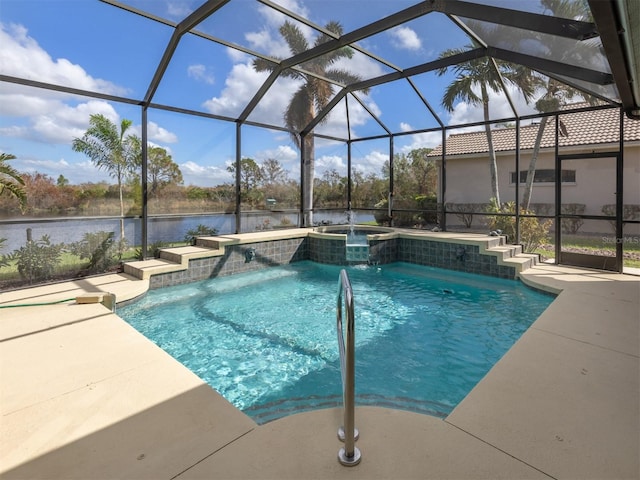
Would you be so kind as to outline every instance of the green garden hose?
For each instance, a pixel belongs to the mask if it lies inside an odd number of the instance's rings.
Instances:
[[[49,302],[40,303],[20,304],[4,305],[0,305],[0,309],[5,308],[25,307],[40,306],[54,305],[55,304],[63,303],[76,300],[75,296],[74,298],[67,299]]]

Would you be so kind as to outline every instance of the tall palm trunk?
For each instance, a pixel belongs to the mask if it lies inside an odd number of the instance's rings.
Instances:
[[[124,212],[123,187],[120,174],[118,176],[119,204],[120,204],[120,221],[119,219],[120,227],[120,241],[118,247],[118,252],[120,259],[122,258],[125,241]]]
[[[537,160],[545,128],[548,121],[548,117],[543,117],[540,123],[535,142],[527,174],[525,188],[521,205],[524,210],[529,210],[530,203],[532,195],[533,182],[534,182]],[[519,171],[517,174],[517,180],[519,183]]]
[[[497,161],[492,138],[491,127],[489,123],[489,103],[488,94],[485,85],[482,84],[481,89],[482,93],[483,109],[485,125],[485,131],[487,136],[487,140],[489,153],[489,167],[490,171],[492,195],[496,200],[496,205],[501,206],[500,198],[497,165]]]
[[[313,203],[314,181],[314,173],[315,143],[313,137],[309,134],[304,140],[303,176],[304,182],[303,202],[304,222],[304,226],[309,227],[313,225]]]

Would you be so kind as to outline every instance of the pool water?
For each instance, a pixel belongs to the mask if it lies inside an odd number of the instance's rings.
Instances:
[[[299,411],[340,405],[342,398],[336,328],[336,300],[340,267],[305,261],[284,266],[151,291],[141,300],[118,310],[120,316],[204,380],[231,402],[260,423]],[[390,406],[445,417],[460,402],[553,300],[552,296],[530,289],[519,282],[403,263],[380,266],[356,266],[347,268],[354,293],[356,333],[356,401],[358,405]]]

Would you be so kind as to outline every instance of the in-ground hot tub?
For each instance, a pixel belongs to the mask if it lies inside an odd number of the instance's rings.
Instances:
[[[393,228],[377,226],[361,225],[356,225],[352,226],[348,225],[333,225],[329,226],[316,227],[314,231],[321,234],[338,237],[344,239],[347,243],[351,244],[351,239],[364,239],[365,241],[369,239],[376,239],[376,240],[388,238],[393,234],[395,230]],[[375,237],[370,238],[371,235],[375,235]]]
[[[329,256],[334,260],[327,263],[378,263],[379,261],[374,253],[373,255],[370,248],[370,241],[377,241],[391,239],[394,235],[394,229],[385,227],[362,225],[335,225],[318,227],[314,231],[310,237],[314,238],[318,246],[323,247],[325,251],[329,250]],[[315,261],[323,261],[318,259]]]

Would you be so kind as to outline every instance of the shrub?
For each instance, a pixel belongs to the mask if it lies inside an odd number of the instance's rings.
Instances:
[[[60,263],[63,244],[52,245],[48,235],[44,235],[41,239],[36,241],[30,240],[21,248],[13,252],[10,258],[16,261],[16,265],[21,278],[28,280],[30,284],[34,281],[48,280],[53,277],[56,267]]]
[[[285,227],[287,227],[293,225],[293,222],[289,218],[285,216],[280,219],[280,226]]]
[[[632,221],[640,219],[640,205],[634,204],[623,204],[623,221]],[[603,205],[601,210],[604,215],[615,217],[616,213],[616,204],[606,204],[608,205]],[[616,229],[616,222],[612,220],[609,222],[611,226],[614,233]]]
[[[387,225],[390,223],[390,219],[388,215],[388,199],[383,199],[373,206],[378,209],[373,212],[375,220],[378,225]]]
[[[199,224],[195,229],[191,229],[187,231],[183,240],[189,244],[194,245],[196,240],[196,237],[201,236],[215,236],[218,232],[216,228],[211,227],[201,224]]]
[[[0,255],[0,268],[4,267],[9,266],[10,262],[10,257],[6,255]],[[0,248],[1,250],[3,246],[6,241],[6,238],[0,238]]]
[[[461,221],[465,226],[467,228],[471,228],[473,219],[475,213],[485,211],[487,207],[487,204],[477,203],[451,203],[446,205],[447,211],[450,213],[454,213]]]
[[[169,246],[169,244],[161,241],[157,241],[152,243],[148,245],[147,252],[148,256],[155,258],[159,258],[161,249]],[[144,260],[143,252],[141,247],[136,250],[136,258],[139,260]]]
[[[548,241],[548,233],[553,221],[549,220],[542,221],[534,217],[520,217],[520,242],[523,246],[524,252],[532,252]],[[501,230],[503,235],[507,236],[508,240],[515,241],[516,231],[515,202],[508,202],[499,206],[494,198],[491,201],[486,212],[495,214],[499,213],[504,215],[487,216],[486,218],[490,229],[494,231]],[[520,215],[533,215],[532,211],[520,208]]]
[[[432,195],[415,195],[414,197],[408,198],[398,198],[393,201],[393,222],[394,226],[400,227],[404,226],[413,227],[417,225],[432,224],[438,223],[438,205],[436,197]],[[384,199],[374,205],[376,209],[385,209],[374,211],[374,217],[379,225],[384,225],[389,223],[388,210],[388,200]]]
[[[416,204],[418,209],[422,210],[418,217],[425,224],[438,224],[438,206],[437,199],[436,195],[416,195],[413,199]]]
[[[84,234],[83,239],[70,245],[71,252],[83,259],[89,259],[88,270],[94,272],[105,271],[117,263],[118,259],[118,247],[114,239],[114,232],[100,231],[94,233],[88,232]]]
[[[576,234],[584,222],[582,218],[563,218],[561,224],[562,232],[569,234]],[[561,211],[563,214],[574,215],[580,215],[584,214],[586,206],[585,204],[570,203],[568,204],[563,204],[561,207]]]

